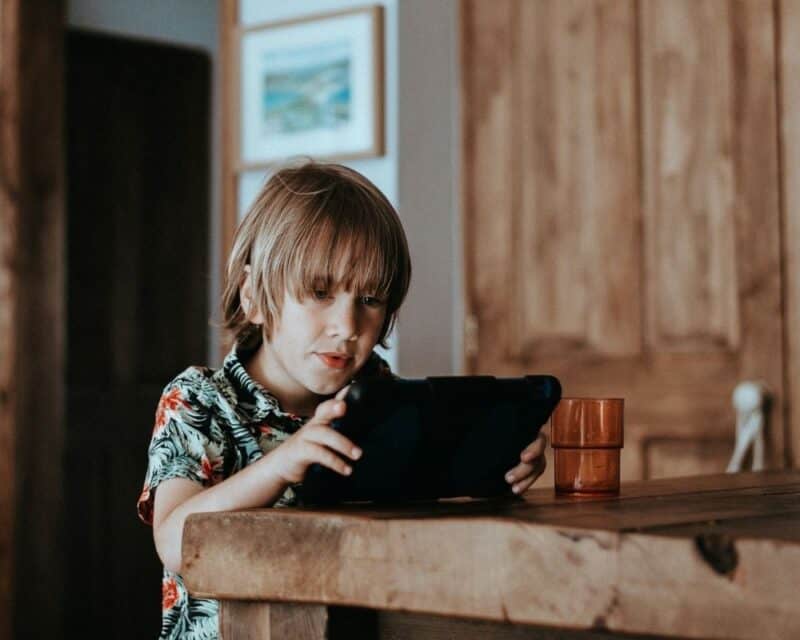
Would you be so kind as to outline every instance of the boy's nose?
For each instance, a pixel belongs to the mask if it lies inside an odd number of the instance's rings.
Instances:
[[[328,324],[328,332],[331,337],[336,337],[347,340],[354,339],[357,335],[357,315],[353,303],[343,301],[339,304],[334,305]]]

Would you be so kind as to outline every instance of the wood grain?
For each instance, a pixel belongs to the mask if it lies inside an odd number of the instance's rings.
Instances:
[[[64,558],[71,584],[65,599],[65,625],[75,637],[90,636],[93,629],[116,626],[116,640],[145,637],[159,627],[158,588],[163,567],[154,551],[151,528],[137,521],[134,510],[147,466],[146,454],[158,401],[165,384],[189,365],[204,363],[207,353],[208,287],[208,207],[208,176],[211,62],[205,53],[180,47],[72,30],[66,36],[67,77],[67,155],[70,177],[67,191],[69,252],[67,276],[69,364],[67,374],[67,435],[64,478],[65,523],[61,548],[72,551]]]
[[[735,141],[741,134],[732,106],[747,96],[735,92],[733,78],[738,70],[731,54],[734,35],[728,27],[733,19],[730,2],[679,2],[647,2],[642,4],[642,38],[645,195],[645,236],[648,240],[649,315],[648,342],[671,350],[701,345],[708,351],[734,349],[740,345],[739,302],[736,289],[735,212],[737,197]]]
[[[0,256],[0,637],[60,637],[62,628],[64,577],[60,540],[62,516],[62,474],[64,391],[64,282],[65,272],[63,132],[63,1],[33,1],[9,0],[0,6]]]
[[[764,380],[774,397],[769,435],[771,464],[781,466],[786,463],[783,428],[782,340],[778,154],[777,149],[774,18],[771,2],[681,2],[642,2],[642,41],[645,192],[645,235],[647,239],[649,309],[648,344],[667,350],[737,353],[731,388],[741,379]]]
[[[326,606],[314,605],[272,603],[228,601],[223,600],[220,604],[220,630],[221,640],[323,640],[327,639],[328,613]]]
[[[770,393],[768,465],[779,469],[789,461],[784,419],[783,330],[782,303],[780,178],[775,14],[770,0],[539,2],[508,1],[496,6],[466,1],[462,14],[463,190],[467,310],[477,340],[465,360],[468,373],[510,376],[544,371],[560,378],[566,396],[625,397],[627,430],[634,434],[623,451],[623,478],[720,472],[732,451],[735,421],[730,395],[741,380],[763,380]]]
[[[466,290],[466,307],[480,318],[481,326],[492,326],[491,334],[479,334],[480,341],[491,340],[492,350],[501,357],[511,353],[516,317],[503,305],[484,303],[506,293],[507,284],[514,281],[507,253],[514,243],[513,217],[506,214],[518,205],[514,190],[518,181],[514,172],[520,170],[515,156],[516,142],[514,138],[514,58],[518,44],[512,27],[517,21],[518,4],[513,0],[500,0],[491,4],[473,0],[462,4],[462,44],[461,48],[463,131],[462,199],[469,204],[464,211]],[[476,354],[467,354],[473,360]]]
[[[781,0],[777,3],[779,20],[779,99],[782,187],[782,225],[785,323],[786,341],[785,345],[786,361],[785,371],[787,422],[787,450],[790,464],[800,467],[800,113],[797,108],[800,103],[800,0]]]
[[[621,640],[661,640],[661,636],[618,635],[603,631],[585,631],[558,629],[543,627],[501,624],[485,621],[444,618],[438,616],[415,614],[400,614],[393,612],[381,612],[378,619],[379,625],[379,638],[387,640],[439,640],[452,638],[460,640],[613,640],[617,638]],[[540,587],[531,585],[532,589]]]
[[[517,334],[512,337],[519,357],[559,345],[612,356],[638,354],[641,340],[639,268],[641,252],[639,194],[634,13],[632,3],[613,0],[588,3],[579,1],[520,3],[518,25],[520,48],[515,61],[515,98],[519,103],[512,131],[519,131],[519,141],[514,143],[520,168],[514,190],[520,193],[518,204],[510,212],[517,230],[508,260],[523,319]],[[490,219],[483,224],[489,227],[497,212],[479,209],[477,214]],[[486,303],[499,304],[497,289]]]
[[[331,511],[313,508],[297,508],[302,511],[310,510],[316,513],[346,514],[375,519],[457,516],[478,516],[510,514],[516,516],[535,507],[538,518],[543,513],[542,509],[549,509],[556,513],[579,513],[588,509],[601,510],[610,504],[616,509],[623,508],[630,500],[638,500],[643,503],[659,503],[677,493],[682,497],[677,500],[697,497],[703,500],[711,500],[718,496],[732,492],[737,494],[782,492],[793,489],[797,477],[795,471],[770,471],[766,472],[748,472],[658,479],[645,482],[631,482],[623,484],[618,495],[581,498],[555,495],[552,488],[534,488],[526,492],[523,497],[494,498],[490,500],[456,499],[441,500],[435,503],[421,502],[375,508],[362,504],[344,504]]]
[[[192,593],[224,598],[308,602],[435,614],[501,622],[698,638],[787,638],[800,633],[800,617],[794,604],[794,576],[800,568],[800,534],[770,538],[753,524],[762,517],[769,521],[767,532],[776,530],[776,518],[796,523],[800,507],[800,472],[728,475],[628,485],[619,499],[563,501],[549,492],[531,492],[524,501],[477,502],[418,505],[407,511],[354,508],[327,511],[259,510],[190,516],[184,534],[183,575]],[[748,521],[751,536],[739,536],[724,524]],[[531,589],[532,581],[550,588]]]
[[[730,543],[729,551],[736,559],[733,569],[723,573],[718,563],[699,554],[696,540],[650,537],[632,533],[621,540],[617,605],[606,618],[609,628],[622,624],[637,629],[656,629],[660,632],[689,637],[782,639],[797,637],[800,627],[794,603],[796,587],[793,568],[800,560],[800,547],[795,543],[745,539]]]
[[[347,607],[327,607],[316,605],[230,601],[222,601],[220,617],[221,640],[248,639],[257,640],[354,640],[441,640],[446,637],[461,640],[610,640],[615,637],[624,640],[661,640],[662,636],[617,635],[602,631],[586,631],[557,629],[527,625],[521,626],[485,621],[451,618],[432,615],[403,613]]]
[[[238,0],[222,0],[219,4],[219,63],[221,71],[219,76],[221,103],[221,188],[220,259],[220,288],[225,286],[227,261],[232,247],[234,234],[238,222],[237,203],[238,180],[236,170],[239,159],[239,101],[238,97],[239,85],[239,72],[238,65],[240,41],[238,29],[239,11]],[[220,343],[219,361],[223,360],[231,345],[230,336],[222,336]]]
[[[0,103],[4,116],[0,116],[0,247],[0,560],[0,639],[9,640],[13,637],[12,620],[15,567],[14,551],[16,520],[15,435],[17,410],[12,398],[15,385],[14,370],[16,365],[14,347],[18,330],[16,326],[18,277],[13,267],[16,261],[19,215],[9,187],[18,181],[19,161],[16,123],[19,95],[14,86],[16,79],[16,60],[18,52],[17,15],[19,3],[0,3]]]

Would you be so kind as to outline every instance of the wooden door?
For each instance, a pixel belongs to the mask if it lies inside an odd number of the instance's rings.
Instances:
[[[68,278],[66,492],[67,622],[71,637],[156,638],[161,619],[161,566],[154,549],[151,528],[137,520],[135,504],[143,482],[156,405],[164,385],[186,366],[205,363],[208,321],[207,289],[210,273],[208,261],[210,61],[205,53],[139,41],[72,32],[67,36]]]
[[[545,371],[561,378],[565,396],[620,396],[626,399],[625,479],[723,471],[733,447],[732,389],[743,379],[762,380],[773,394],[768,433],[770,466],[787,463],[783,419],[780,219],[774,11],[772,1],[684,0],[551,0],[467,1],[462,5],[463,121],[463,201],[466,242],[466,359],[469,372],[510,375]]]

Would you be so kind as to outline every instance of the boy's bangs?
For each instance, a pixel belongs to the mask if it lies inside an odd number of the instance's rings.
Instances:
[[[314,233],[300,238],[288,266],[288,281],[295,298],[301,300],[308,294],[320,288],[330,291],[342,290],[364,295],[371,295],[387,300],[396,271],[391,255],[389,238],[382,238],[377,228],[352,225],[345,220],[337,224],[329,218],[316,228]]]

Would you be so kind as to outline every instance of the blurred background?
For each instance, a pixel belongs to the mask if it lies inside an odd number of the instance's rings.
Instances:
[[[265,179],[286,157],[307,156],[344,162],[368,176],[394,203],[407,230],[414,268],[413,284],[386,357],[401,376],[550,373],[561,378],[565,396],[622,397],[627,401],[623,480],[725,472],[734,450],[738,415],[730,397],[739,383],[753,382],[768,468],[797,467],[800,434],[800,0],[303,0],[291,3],[256,0],[0,0],[0,637],[155,637],[160,623],[160,567],[148,528],[135,515],[156,404],[163,385],[189,364],[219,365],[228,346],[217,325],[223,264],[235,227]]]

